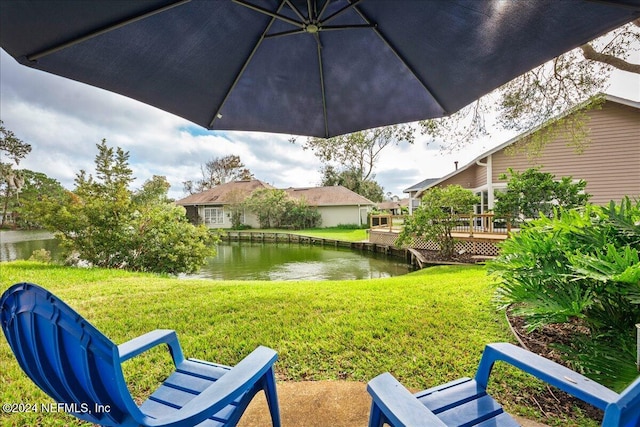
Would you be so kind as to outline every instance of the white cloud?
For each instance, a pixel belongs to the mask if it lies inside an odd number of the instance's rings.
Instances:
[[[19,166],[47,174],[72,189],[74,176],[81,169],[92,171],[94,158],[97,153],[95,145],[105,138],[110,146],[118,146],[130,152],[130,163],[137,179],[134,185],[138,187],[154,175],[165,175],[172,186],[170,195],[175,198],[183,197],[182,181],[199,179],[201,164],[213,158],[233,154],[238,155],[256,177],[277,187],[315,186],[320,182],[320,164],[312,152],[303,150],[300,137],[297,144],[289,143],[289,136],[254,132],[210,132],[181,118],[119,95],[19,65],[4,50],[0,54],[0,118],[19,138],[33,145],[33,151]],[[508,139],[509,135],[499,134],[453,153],[445,153],[435,144],[427,145],[425,138],[418,137],[415,144],[387,147],[375,171],[377,180],[386,191],[403,197],[402,190],[426,178],[443,176],[454,170],[454,160],[462,166],[483,152]],[[610,91],[613,95],[640,100],[640,76],[616,72]]]

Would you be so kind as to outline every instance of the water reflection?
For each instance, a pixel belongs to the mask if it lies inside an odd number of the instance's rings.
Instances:
[[[34,251],[41,249],[45,249],[51,253],[52,259],[58,260],[60,252],[58,242],[51,233],[42,230],[26,231],[0,230],[0,261],[8,261],[25,259],[29,259]]]
[[[379,254],[353,251],[349,249],[340,249],[306,245],[283,243],[221,242],[218,247],[217,256],[209,259],[206,266],[197,274],[186,276],[192,278],[208,278],[220,280],[344,280],[389,277],[405,274],[410,271],[410,266],[398,259]]]
[[[389,277],[405,274],[412,268],[400,259],[381,254],[353,251],[349,249],[306,245],[291,243],[221,242],[217,248],[217,256],[208,259],[206,265],[196,274],[180,276],[184,278],[205,278],[219,280],[260,280],[277,281],[314,280],[345,280]],[[51,233],[40,231],[11,231],[1,230],[0,235],[0,261],[8,261],[29,258],[35,250],[44,249],[50,251],[54,260],[60,260],[60,252],[57,241]]]

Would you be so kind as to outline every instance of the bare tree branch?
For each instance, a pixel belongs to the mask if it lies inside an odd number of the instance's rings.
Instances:
[[[615,56],[601,53],[596,51],[590,44],[585,44],[580,47],[584,55],[585,59],[601,62],[612,66],[623,71],[626,71],[638,74],[640,74],[640,64],[633,64]],[[635,22],[634,20],[634,24],[639,25]]]

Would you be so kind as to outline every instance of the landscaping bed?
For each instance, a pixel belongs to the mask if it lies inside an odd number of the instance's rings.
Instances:
[[[472,254],[467,252],[461,254],[457,253],[454,253],[453,257],[445,257],[441,255],[439,251],[420,249],[413,249],[420,253],[427,261],[427,263],[435,265],[454,264],[474,264],[483,263],[486,259],[476,257]]]
[[[549,324],[538,330],[531,332],[527,332],[524,318],[512,315],[508,310],[506,316],[514,335],[522,347],[565,366],[571,368],[562,358],[561,354],[554,346],[559,345],[569,345],[574,335],[585,327],[577,323]],[[537,396],[529,396],[531,406],[536,406],[548,417],[561,417],[565,414],[570,414],[578,408],[588,417],[601,423],[603,416],[602,411],[555,388],[547,386],[548,392]]]

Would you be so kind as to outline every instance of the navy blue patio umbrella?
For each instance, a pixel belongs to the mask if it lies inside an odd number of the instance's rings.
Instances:
[[[363,129],[448,115],[521,74],[550,59],[640,16],[640,0],[191,0],[82,0],[0,0],[0,45],[20,63],[124,95],[175,114],[209,129],[260,131],[329,137]]]

